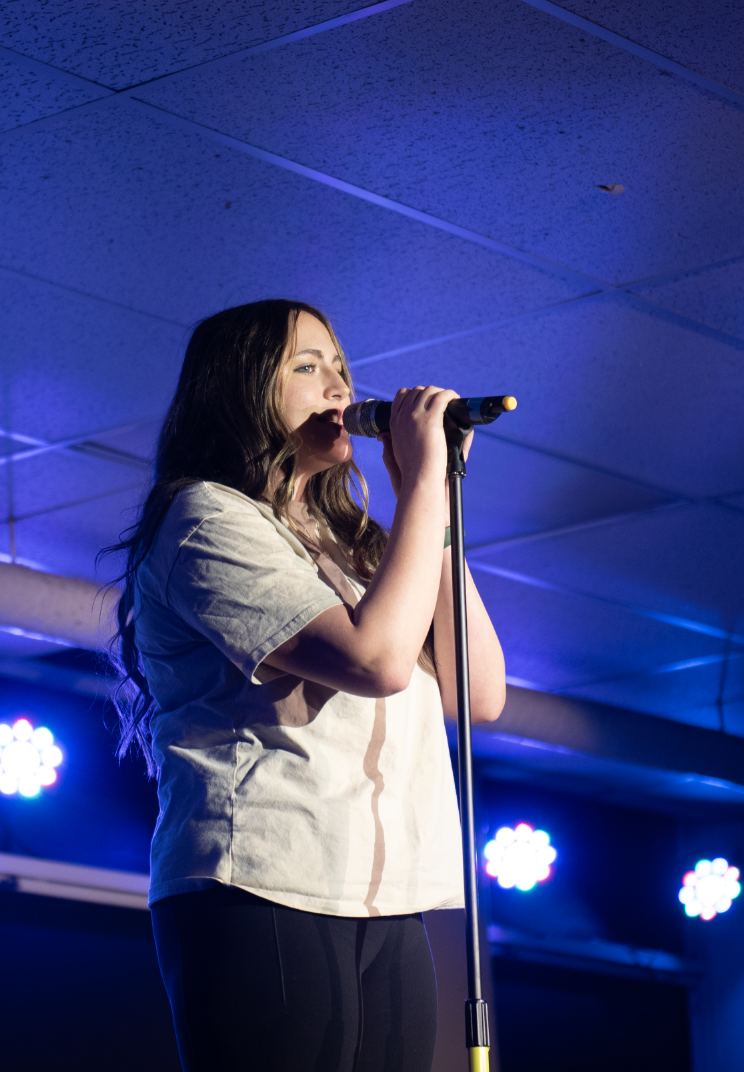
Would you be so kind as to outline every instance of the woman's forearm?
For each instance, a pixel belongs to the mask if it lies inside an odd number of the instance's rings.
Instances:
[[[441,574],[444,504],[442,481],[422,478],[402,486],[389,539],[381,562],[360,602],[351,610],[347,607],[334,607],[320,614],[293,637],[267,656],[266,662],[282,670],[356,695],[385,696],[404,690],[409,682],[435,613]]]
[[[500,643],[469,571],[466,565],[466,590],[470,676],[471,718],[473,722],[493,721],[501,712],[505,699],[504,659]],[[434,616],[434,639],[435,659],[445,715],[453,718],[457,716],[456,674],[453,620],[452,553],[450,548],[444,552],[441,569],[441,576]]]
[[[421,480],[401,489],[389,538],[382,560],[364,596],[354,611],[354,623],[367,660],[387,668],[404,688],[409,681],[435,612],[441,568],[444,498],[440,481]]]

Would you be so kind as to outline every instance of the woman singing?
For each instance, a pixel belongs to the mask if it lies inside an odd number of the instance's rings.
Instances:
[[[155,484],[129,540],[125,590],[120,605],[122,751],[138,742],[158,775],[160,811],[152,846],[150,901],[159,961],[170,1000],[183,1068],[198,1072],[429,1072],[436,1034],[436,987],[422,911],[462,905],[462,862],[456,796],[442,715],[456,716],[451,573],[443,411],[455,393],[428,386],[398,391],[382,455],[398,501],[388,536],[351,497],[352,447],[341,420],[352,390],[348,368],[327,318],[304,303],[272,299],[229,309],[202,322],[193,333],[158,447]],[[499,643],[471,577],[467,577],[473,721],[495,720],[504,700],[504,668]]]

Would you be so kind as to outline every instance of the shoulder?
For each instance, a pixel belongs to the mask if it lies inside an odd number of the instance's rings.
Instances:
[[[237,490],[212,482],[200,481],[181,490],[173,501],[160,527],[156,542],[161,545],[179,548],[209,533],[216,537],[220,532],[226,536],[231,532],[260,537],[270,536],[276,528],[266,516],[267,508]]]
[[[306,549],[289,528],[276,518],[268,504],[251,498],[236,490],[220,484],[202,481],[183,489],[174,500],[158,534],[153,550],[169,560],[199,557],[235,559],[244,564],[251,562],[257,565],[269,559],[302,560],[304,565],[315,568]]]

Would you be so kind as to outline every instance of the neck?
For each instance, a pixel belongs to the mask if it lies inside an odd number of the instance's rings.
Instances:
[[[314,474],[310,472],[300,472],[296,474],[292,497],[292,501],[297,502],[304,502],[307,482]],[[277,487],[284,477],[284,471],[280,469],[272,471],[267,486],[265,494],[272,497]]]

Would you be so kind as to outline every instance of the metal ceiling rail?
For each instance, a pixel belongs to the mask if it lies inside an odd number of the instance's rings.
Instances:
[[[0,881],[18,892],[146,910],[149,881],[149,875],[53,861],[29,856],[0,853]]]
[[[644,948],[598,939],[580,940],[551,935],[527,934],[495,924],[488,924],[487,935],[492,956],[496,957],[578,969],[583,971],[691,985],[697,982],[702,972],[702,965],[694,960],[664,951]]]
[[[83,505],[119,494],[141,490],[143,485],[141,481],[114,488],[78,499],[60,503],[50,507],[13,515],[12,520],[10,517],[0,518],[0,525],[8,524],[11,520],[16,523],[21,522],[49,514]],[[0,562],[4,560],[0,554]]]
[[[101,429],[96,432],[52,442],[0,428],[0,436],[14,441],[30,444],[29,449],[0,456],[0,466],[28,459],[57,450],[72,450],[103,460],[149,472],[152,466],[151,460],[95,441],[98,436],[125,433],[147,424],[160,421],[161,417],[146,417],[133,422]]]
[[[522,0],[528,5],[592,35],[658,67],[664,72],[674,75],[724,99],[740,107],[744,107],[744,94],[695,71],[636,42],[574,13],[566,8],[548,0]]]

